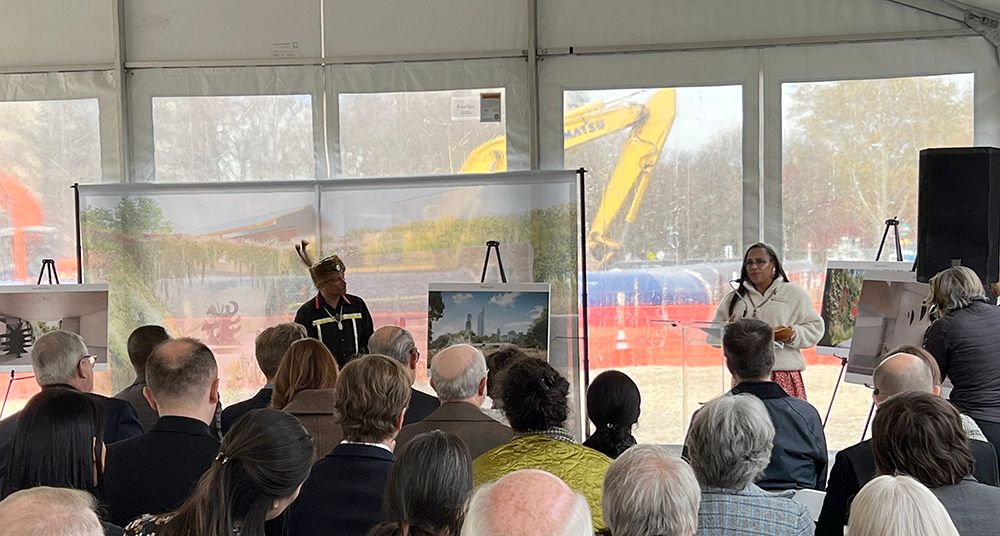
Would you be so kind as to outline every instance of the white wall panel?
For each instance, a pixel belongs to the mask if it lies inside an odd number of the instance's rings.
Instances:
[[[1,0],[0,5],[0,66],[7,67],[112,63],[114,58],[114,35],[112,2],[104,0]]]
[[[539,47],[639,45],[690,43],[792,37],[843,35],[952,29],[960,28],[959,23],[884,0],[618,0],[611,2],[604,0],[546,0],[539,3]]]
[[[410,1],[388,0],[328,0],[325,5],[326,53],[332,57],[497,51],[525,49],[527,45],[527,23],[529,16],[526,0],[428,0]]]
[[[125,5],[126,29],[126,52],[128,61],[221,60],[264,59],[288,57],[315,58],[321,55],[319,0],[286,0],[279,2],[267,0],[126,0]]]

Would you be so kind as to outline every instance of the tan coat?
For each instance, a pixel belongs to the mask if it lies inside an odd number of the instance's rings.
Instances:
[[[474,405],[464,402],[449,402],[443,404],[423,420],[403,427],[396,440],[397,450],[408,441],[418,434],[434,430],[439,430],[453,434],[463,440],[469,448],[472,460],[491,449],[507,442],[513,437],[512,429],[499,423],[484,413]]]
[[[316,448],[316,459],[322,458],[344,439],[340,425],[334,421],[334,409],[335,393],[334,389],[311,389],[300,392],[282,409],[297,417],[314,440]]]

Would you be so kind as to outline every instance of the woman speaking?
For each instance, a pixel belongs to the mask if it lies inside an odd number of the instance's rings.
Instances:
[[[774,328],[775,342],[780,343],[775,349],[775,361],[771,376],[789,395],[806,400],[806,393],[801,373],[806,368],[800,349],[814,346],[821,338],[825,329],[824,323],[816,311],[808,294],[788,279],[774,249],[764,243],[756,243],[749,247],[744,256],[740,277],[736,282],[738,286],[723,299],[717,310],[714,321],[718,323],[732,322],[744,318],[755,318],[768,323]]]

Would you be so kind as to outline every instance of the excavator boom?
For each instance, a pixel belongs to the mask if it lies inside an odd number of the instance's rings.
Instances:
[[[661,89],[655,91],[644,104],[597,101],[567,111],[564,118],[564,148],[569,149],[631,127],[629,135],[599,203],[587,237],[588,254],[597,262],[599,268],[605,266],[622,247],[620,243],[608,236],[610,228],[615,224],[626,202],[631,201],[623,220],[630,224],[636,219],[653,171],[676,116],[676,89]],[[506,170],[506,138],[501,135],[473,149],[460,170],[464,173],[498,172]]]

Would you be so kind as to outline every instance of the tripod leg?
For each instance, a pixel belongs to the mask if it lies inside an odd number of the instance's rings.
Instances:
[[[903,261],[903,258],[901,248],[901,243],[899,229],[898,224],[894,225],[895,239],[895,245],[896,249],[897,261]]]
[[[890,224],[886,224],[883,234],[876,256],[875,261],[879,261],[883,251],[885,242],[887,238],[890,226]]]

